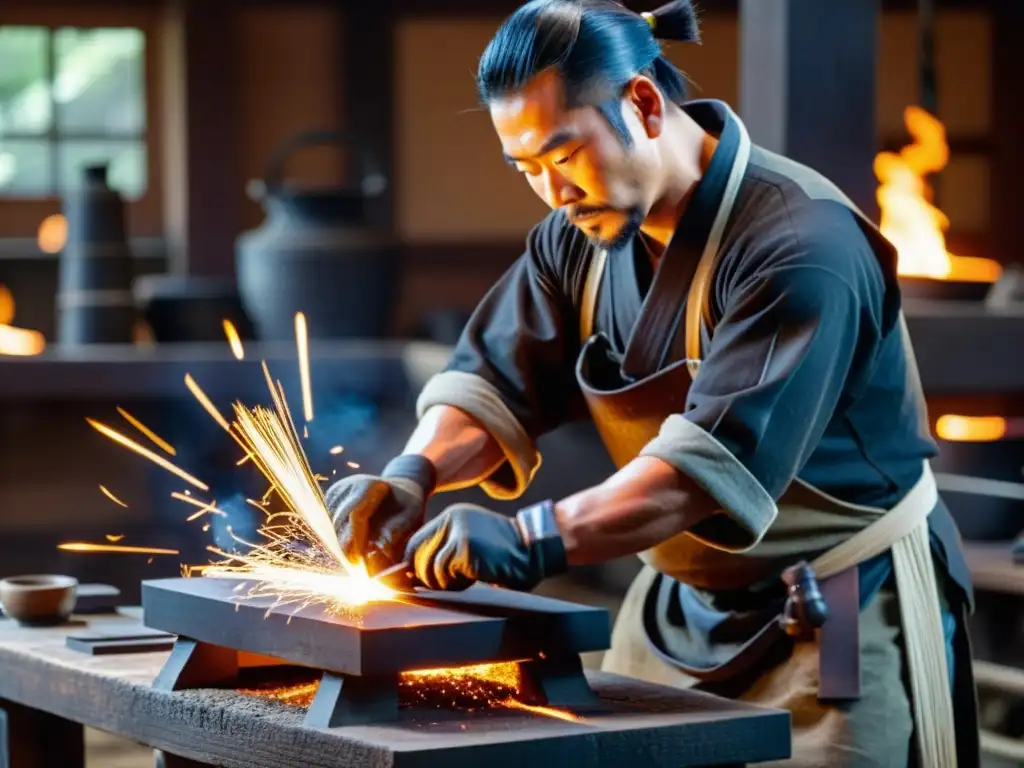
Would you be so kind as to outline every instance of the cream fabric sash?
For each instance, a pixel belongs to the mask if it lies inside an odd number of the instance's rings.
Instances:
[[[923,463],[921,478],[905,497],[878,519],[810,564],[821,581],[891,549],[906,650],[920,766],[924,768],[956,768],[957,762],[954,718],[938,589],[931,552],[927,518],[939,499],[935,479],[927,462]],[[740,146],[687,299],[685,333],[687,366],[693,378],[699,374],[705,323],[710,326],[710,292],[726,224],[739,191],[751,147],[745,127],[735,114],[729,115],[740,126]],[[589,269],[580,306],[580,336],[584,343],[592,335],[597,299],[607,257],[605,250],[595,250]],[[911,377],[917,379],[916,360],[902,313],[900,323]],[[805,487],[830,502],[860,512],[860,508],[844,503],[805,483]]]

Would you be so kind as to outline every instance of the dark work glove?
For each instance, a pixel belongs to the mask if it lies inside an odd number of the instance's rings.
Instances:
[[[471,504],[460,503],[450,506],[416,532],[409,541],[405,551],[405,559],[412,567],[418,580],[431,590],[461,590],[479,581],[517,590],[530,590],[544,579],[564,572],[567,566],[565,547],[557,527],[552,503],[547,501],[521,510],[514,519]]]
[[[326,503],[331,514],[343,553],[352,561],[363,559],[371,575],[395,563],[402,553],[409,536],[422,524],[426,503],[435,487],[436,472],[432,463],[424,457],[412,454],[398,457],[389,462],[379,477],[363,474],[350,476],[335,483],[326,491]]]

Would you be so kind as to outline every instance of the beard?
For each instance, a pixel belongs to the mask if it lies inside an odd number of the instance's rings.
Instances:
[[[624,221],[618,230],[610,237],[600,237],[584,232],[591,243],[600,248],[610,251],[615,251],[629,243],[639,232],[645,218],[643,210],[637,206],[625,209],[613,209],[609,208],[605,210],[618,212],[623,215]]]

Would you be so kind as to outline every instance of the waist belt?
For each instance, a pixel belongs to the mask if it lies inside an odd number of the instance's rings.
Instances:
[[[859,589],[858,565],[891,550],[905,646],[917,745],[923,768],[955,768],[957,764],[953,709],[937,582],[932,561],[927,518],[938,502],[937,486],[926,461],[920,479],[899,503],[852,537],[813,560],[795,565],[782,575],[790,590],[783,613],[752,637],[729,661],[713,667],[693,668],[669,656],[652,642],[654,654],[692,676],[705,681],[727,680],[752,668],[782,634],[816,636],[819,648],[819,699],[856,699],[860,696]],[[649,594],[645,604],[645,623],[657,608]]]
[[[922,766],[929,768],[955,768],[957,762],[953,709],[937,582],[932,561],[927,518],[938,502],[937,486],[929,466],[925,461],[922,476],[911,490],[899,503],[869,526],[810,563],[811,580],[790,577],[790,597],[806,600],[809,596],[800,592],[814,592],[813,578],[820,579],[822,600],[826,609],[832,595],[841,600],[851,585],[856,596],[858,565],[891,549],[908,668],[917,743]],[[819,634],[822,698],[842,698],[844,670],[859,672],[859,647],[857,611],[852,616],[830,615],[820,624]],[[833,680],[834,691],[826,690],[829,677]],[[784,622],[791,619],[789,602]]]

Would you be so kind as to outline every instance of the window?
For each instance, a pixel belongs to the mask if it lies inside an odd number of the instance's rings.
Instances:
[[[129,199],[140,197],[146,188],[145,36],[141,30],[128,28],[84,29],[66,27],[0,26],[0,197],[32,198],[64,194],[80,184],[84,166],[107,163],[109,183]]]

